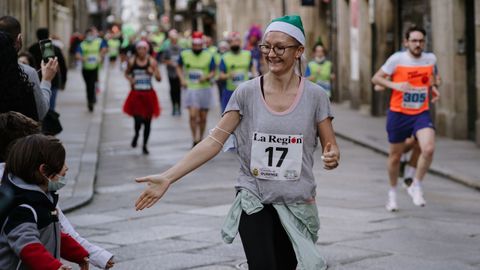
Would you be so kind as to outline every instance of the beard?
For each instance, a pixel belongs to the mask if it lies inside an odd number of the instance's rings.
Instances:
[[[420,57],[423,51],[424,50],[420,47],[417,47],[413,49],[409,49],[409,51],[412,55],[416,57]]]

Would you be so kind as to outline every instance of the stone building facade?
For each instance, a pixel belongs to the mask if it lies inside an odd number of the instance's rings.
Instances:
[[[0,16],[8,15],[16,17],[20,22],[22,26],[22,30],[24,46],[28,46],[37,41],[36,36],[36,30],[41,27],[48,27],[51,33],[54,33],[59,36],[63,43],[68,46],[71,33],[75,30],[84,31],[88,25],[88,19],[87,1],[83,0],[2,0],[0,3]]]
[[[433,0],[427,1],[405,0],[336,0],[335,5],[337,16],[338,56],[337,67],[338,83],[336,101],[348,100],[352,108],[370,112],[373,115],[384,115],[388,104],[388,93],[375,93],[369,80],[392,53],[402,49],[405,29],[412,24],[423,26],[427,32],[426,50],[434,52],[438,58],[437,67],[442,80],[440,101],[432,106],[432,113],[438,134],[455,139],[465,139],[474,141],[480,146],[480,96],[478,92],[480,75],[478,63],[480,59],[480,0]],[[357,27],[361,42],[355,44],[352,35]],[[355,15],[358,19],[357,25],[352,24],[351,20]],[[357,55],[358,59],[354,59],[353,55]],[[354,77],[352,73],[360,73]]]
[[[334,83],[333,98],[334,102],[349,102],[352,109],[375,116],[385,115],[388,106],[389,92],[374,92],[370,79],[391,54],[403,48],[404,31],[411,24],[423,26],[427,32],[426,50],[434,52],[438,59],[438,71],[442,79],[440,102],[432,106],[432,113],[438,134],[449,138],[472,140],[480,146],[480,94],[478,90],[480,86],[480,52],[480,0],[327,0],[305,1],[273,0],[258,1],[252,0],[237,1],[233,0],[217,0],[217,31],[219,38],[224,31],[237,31],[243,34],[247,32],[250,26],[255,23],[265,27],[271,19],[282,15],[295,13],[301,15],[303,20],[307,39],[307,53],[311,52],[311,47],[319,38],[330,52],[329,58],[333,61],[335,74],[337,79]],[[313,6],[303,6],[301,2],[313,2]]]

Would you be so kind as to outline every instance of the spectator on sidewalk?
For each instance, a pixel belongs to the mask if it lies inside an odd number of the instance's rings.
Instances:
[[[39,134],[35,134],[17,140],[12,147],[8,155],[0,189],[11,189],[15,195],[15,199],[0,219],[1,228],[0,235],[0,269],[43,269],[53,270],[70,268],[61,262],[60,258],[76,263],[83,269],[88,269],[88,252],[82,247],[69,235],[61,232],[56,209],[58,198],[56,191],[64,185],[63,180],[68,169],[65,163],[65,150],[59,139]]]
[[[16,18],[9,16],[4,16],[0,18],[0,29],[3,33],[0,34],[0,75],[0,93],[0,112],[6,112],[11,110],[20,112],[36,120],[42,120],[48,112],[51,93],[51,81],[57,71],[58,63],[56,59],[50,59],[47,64],[41,63],[42,81],[40,82],[39,77],[36,70],[27,65],[17,63],[17,54],[22,47],[21,25]]]
[[[172,184],[190,172],[196,169],[219,153],[230,134],[234,132],[236,138],[238,154],[241,166],[236,185],[237,196],[227,216],[222,231],[223,241],[231,244],[239,231],[247,260],[249,269],[276,269],[295,270],[299,266],[303,269],[326,269],[326,263],[320,255],[315,244],[319,227],[318,212],[315,202],[316,186],[313,171],[314,152],[317,148],[318,138],[323,149],[324,168],[329,170],[338,167],[340,155],[333,130],[329,99],[319,86],[301,77],[301,57],[304,51],[305,35],[300,16],[293,15],[274,19],[267,28],[260,49],[269,67],[269,73],[243,83],[235,90],[222,117],[208,137],[197,145],[181,160],[171,168],[160,174],[137,178],[138,183],[149,183],[147,187],[137,200],[135,204],[137,211],[150,207],[160,199]]]
[[[84,41],[81,42],[77,49],[76,56],[78,60],[82,61],[82,74],[86,85],[87,105],[89,112],[93,112],[94,106],[96,102],[96,84],[98,80],[98,75],[100,66],[103,59],[108,50],[108,46],[106,42],[102,39],[98,37],[98,31],[93,27],[90,28],[85,31],[86,36]]]
[[[36,62],[34,58],[30,53],[26,51],[23,51],[18,54],[18,60],[19,64],[23,64],[31,67],[34,68],[36,67]]]
[[[46,75],[44,80],[42,80],[42,85],[38,82],[39,80],[35,70],[29,66],[18,63],[17,53],[13,44],[13,40],[4,32],[0,31],[0,66],[0,98],[0,112],[6,112],[11,110],[20,112],[36,120],[42,120],[48,110],[48,100],[50,96],[50,81],[54,76],[56,69],[56,60],[52,59],[46,65],[42,63],[42,70]]]
[[[31,119],[17,112],[9,112],[0,114],[0,178],[4,173],[5,163],[4,163],[9,151],[9,147],[18,139],[31,135],[40,133],[40,128],[38,123]],[[58,205],[57,206],[58,215],[62,232],[66,233],[73,237],[79,244],[87,250],[90,255],[89,258],[90,263],[99,268],[104,269],[108,269],[114,266],[113,255],[106,250],[98,246],[92,244],[78,234],[75,230]],[[4,194],[11,194],[8,189]]]
[[[55,110],[56,100],[58,90],[63,90],[65,87],[67,79],[67,68],[63,54],[60,48],[55,45],[53,45],[55,57],[57,58],[58,62],[58,71],[54,78],[52,79],[51,84],[50,110]],[[35,69],[37,70],[41,68],[41,62],[43,57],[41,51],[39,41],[49,39],[49,32],[48,28],[39,28],[36,33],[38,41],[31,45],[28,50],[33,56],[36,64]],[[39,79],[42,79],[41,75]]]

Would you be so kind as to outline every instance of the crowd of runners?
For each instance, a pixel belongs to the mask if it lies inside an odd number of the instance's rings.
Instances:
[[[226,32],[215,45],[212,38],[199,31],[181,33],[175,29],[134,32],[113,28],[103,34],[92,26],[81,36],[74,36],[71,52],[81,69],[86,88],[86,106],[89,112],[94,111],[98,89],[98,73],[104,64],[122,70],[130,89],[123,106],[123,112],[134,119],[131,147],[137,147],[141,136],[142,154],[149,154],[148,143],[153,119],[161,115],[162,107],[156,92],[167,89],[154,89],[153,80],[160,81],[168,78],[173,118],[187,112],[191,135],[191,150],[174,166],[159,174],[136,178],[137,182],[150,184],[135,202],[137,211],[150,207],[160,199],[171,185],[212,158],[224,148],[234,149],[240,159],[240,170],[235,187],[237,194],[222,230],[222,237],[229,244],[239,233],[250,269],[324,269],[327,265],[315,247],[319,222],[315,199],[316,182],[313,173],[314,152],[320,145],[321,157],[325,170],[335,169],[340,163],[340,154],[332,123],[334,116],[330,106],[335,76],[324,45],[319,43],[308,49],[301,18],[295,15],[276,18],[263,30],[255,25],[246,33]],[[0,268],[23,264],[37,270],[29,254],[36,254],[53,267],[41,269],[68,269],[58,260],[60,248],[47,240],[55,236],[70,253],[70,258],[86,270],[93,251],[103,253],[102,268],[111,268],[114,264],[111,253],[83,241],[59,211],[62,232],[57,231],[56,219],[41,220],[48,229],[40,230],[30,225],[37,222],[35,214],[46,215],[56,209],[57,190],[64,186],[63,180],[68,168],[65,162],[65,150],[57,139],[40,135],[36,122],[11,112],[0,116],[0,124],[11,125],[13,120],[21,132],[15,138],[9,133],[1,134],[14,145],[2,150],[2,189],[22,195],[16,205],[6,209],[0,220],[4,224],[0,236]],[[426,31],[413,25],[405,32],[404,50],[391,55],[371,80],[377,91],[392,90],[386,125],[390,150],[387,167],[389,184],[386,210],[397,211],[397,182],[408,152],[410,159],[403,174],[405,186],[415,205],[426,206],[421,184],[432,161],[435,144],[435,132],[429,111],[430,103],[439,99],[438,85],[440,81],[436,69],[436,55],[424,52]],[[50,83],[57,67],[56,58],[40,64],[43,73],[42,88],[51,94]],[[18,36],[0,20],[0,29],[8,33],[0,32],[0,40],[14,52]],[[208,111],[219,105],[222,114],[214,128],[206,134]],[[39,193],[48,195],[38,199],[46,208],[30,207],[28,197]],[[160,72],[160,65],[166,65],[165,79]],[[34,111],[35,120],[42,120],[43,116]],[[305,61],[306,50],[312,57],[312,61]]]

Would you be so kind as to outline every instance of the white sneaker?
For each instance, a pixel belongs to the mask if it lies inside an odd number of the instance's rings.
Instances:
[[[413,203],[417,206],[421,206],[421,207],[425,206],[426,202],[424,198],[423,197],[423,191],[421,187],[421,186],[416,185],[412,184],[411,186],[407,188],[407,191],[410,196],[412,199]]]
[[[398,211],[398,207],[396,199],[396,193],[394,192],[389,191],[388,194],[388,200],[385,207],[386,207],[387,211],[392,212]]]

